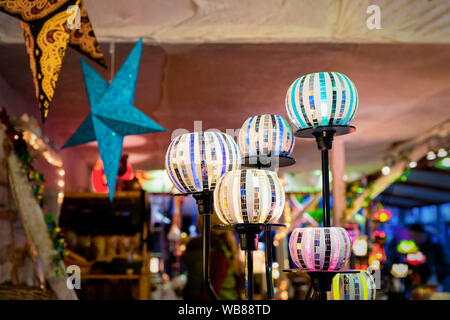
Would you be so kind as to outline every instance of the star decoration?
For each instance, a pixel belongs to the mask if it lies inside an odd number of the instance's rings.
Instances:
[[[70,147],[98,140],[99,153],[102,160],[109,190],[109,196],[111,201],[113,200],[119,166],[123,145],[123,136],[156,132],[168,131],[157,123],[133,106],[137,79],[142,47],[142,39],[140,39],[131,52],[119,70],[110,84],[109,84],[92,68],[82,59],[81,61],[83,74],[90,105],[91,112],[62,148]]]
[[[19,19],[24,35],[26,48],[29,58],[36,94],[41,112],[42,122],[46,119],[53,96],[67,46],[70,46],[106,68],[104,57],[99,46],[82,0],[0,0],[0,10]]]

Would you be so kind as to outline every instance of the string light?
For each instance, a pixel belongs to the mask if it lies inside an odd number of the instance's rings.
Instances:
[[[415,168],[417,166],[417,162],[416,162],[413,161],[409,163],[409,167],[411,168]]]
[[[441,158],[446,157],[448,153],[444,148],[440,148],[438,151],[437,156]]]
[[[389,166],[384,166],[382,169],[382,174],[384,175],[388,175],[390,172],[391,171]]]
[[[436,155],[433,151],[429,151],[426,156],[426,159],[430,161],[436,159]]]
[[[60,188],[63,188],[64,186],[64,181],[62,180],[58,180],[58,182],[57,183]]]
[[[62,178],[65,174],[65,170],[64,169],[60,169],[58,173]]]

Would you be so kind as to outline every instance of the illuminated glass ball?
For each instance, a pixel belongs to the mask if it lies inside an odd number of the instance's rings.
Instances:
[[[166,170],[170,179],[177,189],[182,193],[186,193],[206,191],[212,191],[215,189],[217,182],[226,172],[240,168],[241,156],[236,143],[231,136],[224,133],[216,132],[196,132],[180,135],[173,139],[166,152],[165,163]]]
[[[296,228],[292,233],[289,242],[289,250],[292,259],[299,269],[313,271],[329,271],[340,270],[345,264],[350,257],[351,249],[351,241],[347,232],[344,228],[334,227],[328,227],[326,228]]]
[[[285,104],[288,116],[293,125],[299,130],[309,128],[320,126],[329,126],[348,125],[354,117],[358,106],[358,94],[356,88],[350,79],[343,74],[336,72],[320,72],[302,76],[293,82],[287,92]]]
[[[250,223],[275,223],[279,218],[283,212],[285,201],[285,193],[282,185],[276,174],[272,171],[256,169],[244,169],[231,171],[225,174],[217,184],[214,194],[214,205],[218,218],[225,224]]]
[[[375,300],[376,291],[376,287],[375,278],[366,271],[362,271],[358,273],[340,273],[334,276],[332,283],[332,290],[328,294],[328,300]]]
[[[271,156],[290,156],[294,148],[295,142],[292,130],[289,124],[282,116],[278,115],[265,114],[249,117],[244,123],[239,132],[238,139],[238,144],[241,152],[244,157],[252,157],[260,155]]]

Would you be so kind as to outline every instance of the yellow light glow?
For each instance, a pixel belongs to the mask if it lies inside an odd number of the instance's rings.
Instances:
[[[64,176],[65,174],[65,170],[64,169],[60,169],[58,173],[60,176]]]
[[[288,292],[286,291],[282,291],[280,295],[281,300],[288,300]]]
[[[283,291],[287,289],[287,282],[286,280],[282,280],[280,284],[280,290],[281,290]]]
[[[391,269],[391,273],[394,277],[399,278],[403,278],[407,276],[408,272],[408,265],[406,264],[393,264]]]
[[[65,184],[63,180],[58,180],[57,185],[61,188],[63,188]]]
[[[278,269],[274,269],[272,272],[273,277],[275,280],[279,278],[280,277],[280,273]]]

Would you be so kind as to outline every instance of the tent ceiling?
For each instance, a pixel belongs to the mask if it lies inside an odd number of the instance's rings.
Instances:
[[[135,41],[139,37],[144,37],[146,41],[161,43],[229,43],[330,42],[375,43],[448,43],[450,39],[450,2],[446,0],[425,1],[421,0],[364,0],[360,1],[348,0],[226,0],[101,0],[84,0],[97,35],[100,41]],[[0,42],[22,42],[22,36],[18,21],[1,13],[0,18]],[[381,15],[381,29],[370,30],[365,23],[372,12],[367,13],[368,7],[374,4],[379,6]]]

